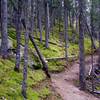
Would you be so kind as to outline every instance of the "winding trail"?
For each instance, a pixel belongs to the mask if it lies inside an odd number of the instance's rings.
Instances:
[[[78,80],[79,72],[79,61],[75,61],[75,62],[69,70],[67,68],[64,72],[57,74],[52,74],[52,85],[56,91],[60,94],[63,100],[100,100],[99,98],[97,98],[91,94],[85,92],[80,90],[79,89],[76,85],[75,87],[75,81]],[[91,65],[91,61],[90,59],[92,58],[88,57],[86,59],[86,66],[90,66]],[[97,56],[95,56],[94,59],[94,64],[97,58]]]

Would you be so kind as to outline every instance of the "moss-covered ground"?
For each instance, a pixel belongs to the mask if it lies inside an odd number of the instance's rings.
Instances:
[[[33,56],[31,52],[35,52],[35,50],[30,40],[29,43],[29,56],[33,58],[31,59],[36,62],[39,68],[38,70],[32,70],[29,65],[28,69],[28,73],[27,86],[27,92],[28,100],[61,100],[60,96],[52,89],[50,80],[46,78],[46,77],[40,66],[41,66],[41,63]],[[14,70],[15,62],[15,58],[11,58],[4,60],[0,58],[0,100],[23,100],[23,98],[21,94],[22,76],[23,63],[23,59],[21,62],[21,66],[20,67],[21,69],[19,73],[15,72]],[[45,48],[45,44],[44,40],[41,44],[40,41],[37,39],[35,39],[36,42],[42,54],[45,58],[63,57],[64,57],[65,54],[64,49],[64,44],[62,39],[62,44],[60,44],[58,33],[57,29],[55,29],[55,30],[52,35],[52,32],[50,36],[50,42],[52,43],[48,44],[51,46],[47,49]],[[65,61],[54,61],[56,60],[48,62],[49,70],[51,72],[60,72],[64,70],[64,67],[66,63]],[[71,56],[75,55],[78,57],[79,50],[78,46],[78,42],[76,43],[74,43],[70,42],[69,44],[68,51],[68,55]],[[9,37],[13,42],[13,46],[15,49],[16,45],[16,34],[15,29],[11,28],[7,31],[9,31]],[[91,43],[89,38],[87,36],[85,39],[85,53],[87,54],[91,53]],[[24,46],[24,36],[22,32],[22,42],[21,42]],[[69,29],[69,35],[71,38],[71,29]],[[39,38],[39,32],[36,36],[36,33],[34,36],[38,38]],[[44,31],[43,34],[43,40],[45,39],[44,36]]]
[[[22,65],[20,66],[21,68],[20,72],[18,73],[14,71],[15,61],[11,59],[6,60],[0,59],[0,100],[23,100],[23,98],[21,94],[22,77],[22,71],[23,67]],[[55,100],[57,100],[61,97],[60,96],[56,94],[52,88],[50,86],[50,80],[48,79],[46,79],[46,77],[44,73],[40,68],[40,70],[36,70],[32,71],[29,67],[28,69],[28,73],[27,86],[27,95],[28,99],[26,100],[47,100],[48,97],[49,98],[55,98]],[[50,99],[49,99],[48,100],[52,100]]]

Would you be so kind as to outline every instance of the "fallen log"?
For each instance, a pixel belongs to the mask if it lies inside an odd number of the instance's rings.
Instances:
[[[46,58],[47,61],[58,60],[65,60],[67,58],[63,57],[56,57],[54,58]]]
[[[39,58],[43,65],[43,70],[47,76],[48,77],[50,78],[51,77],[48,71],[48,66],[44,58],[40,52],[34,40],[34,36],[31,34],[29,34],[29,38],[35,48],[36,51],[39,57]],[[26,27],[25,20],[23,19],[21,19],[21,21],[25,29],[26,29]]]
[[[48,77],[50,78],[51,77],[48,71],[48,66],[46,61],[43,56],[40,52],[40,51],[37,46],[34,40],[34,36],[33,38],[32,34],[29,34],[29,38],[31,41],[33,45],[34,46],[37,53],[41,62],[42,62],[43,68],[43,70]]]
[[[66,58],[64,57],[56,57],[52,58],[46,58],[47,61],[53,61],[53,60],[57,61],[62,60],[66,60]],[[70,59],[73,60],[77,58],[76,54],[75,56],[68,56],[69,61]]]

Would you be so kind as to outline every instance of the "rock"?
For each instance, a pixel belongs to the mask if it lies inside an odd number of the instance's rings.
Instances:
[[[24,53],[24,46],[21,45],[20,50],[20,56],[23,57]]]
[[[33,69],[34,61],[33,63],[32,59],[29,59],[28,62],[28,66],[32,69]]]

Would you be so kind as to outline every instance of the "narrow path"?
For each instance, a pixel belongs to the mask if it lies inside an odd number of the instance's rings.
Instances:
[[[75,81],[78,80],[79,72],[79,63],[77,60],[68,71],[68,69],[64,70],[66,71],[58,74],[52,74],[52,85],[56,91],[60,94],[63,100],[100,100],[100,99],[95,97],[91,94],[87,93],[83,91],[80,91],[78,87],[75,86]],[[90,57],[87,57],[86,60],[86,66],[89,66],[91,64],[90,59]],[[97,59],[96,55],[95,58],[96,59]],[[95,63],[95,60],[94,61]]]

